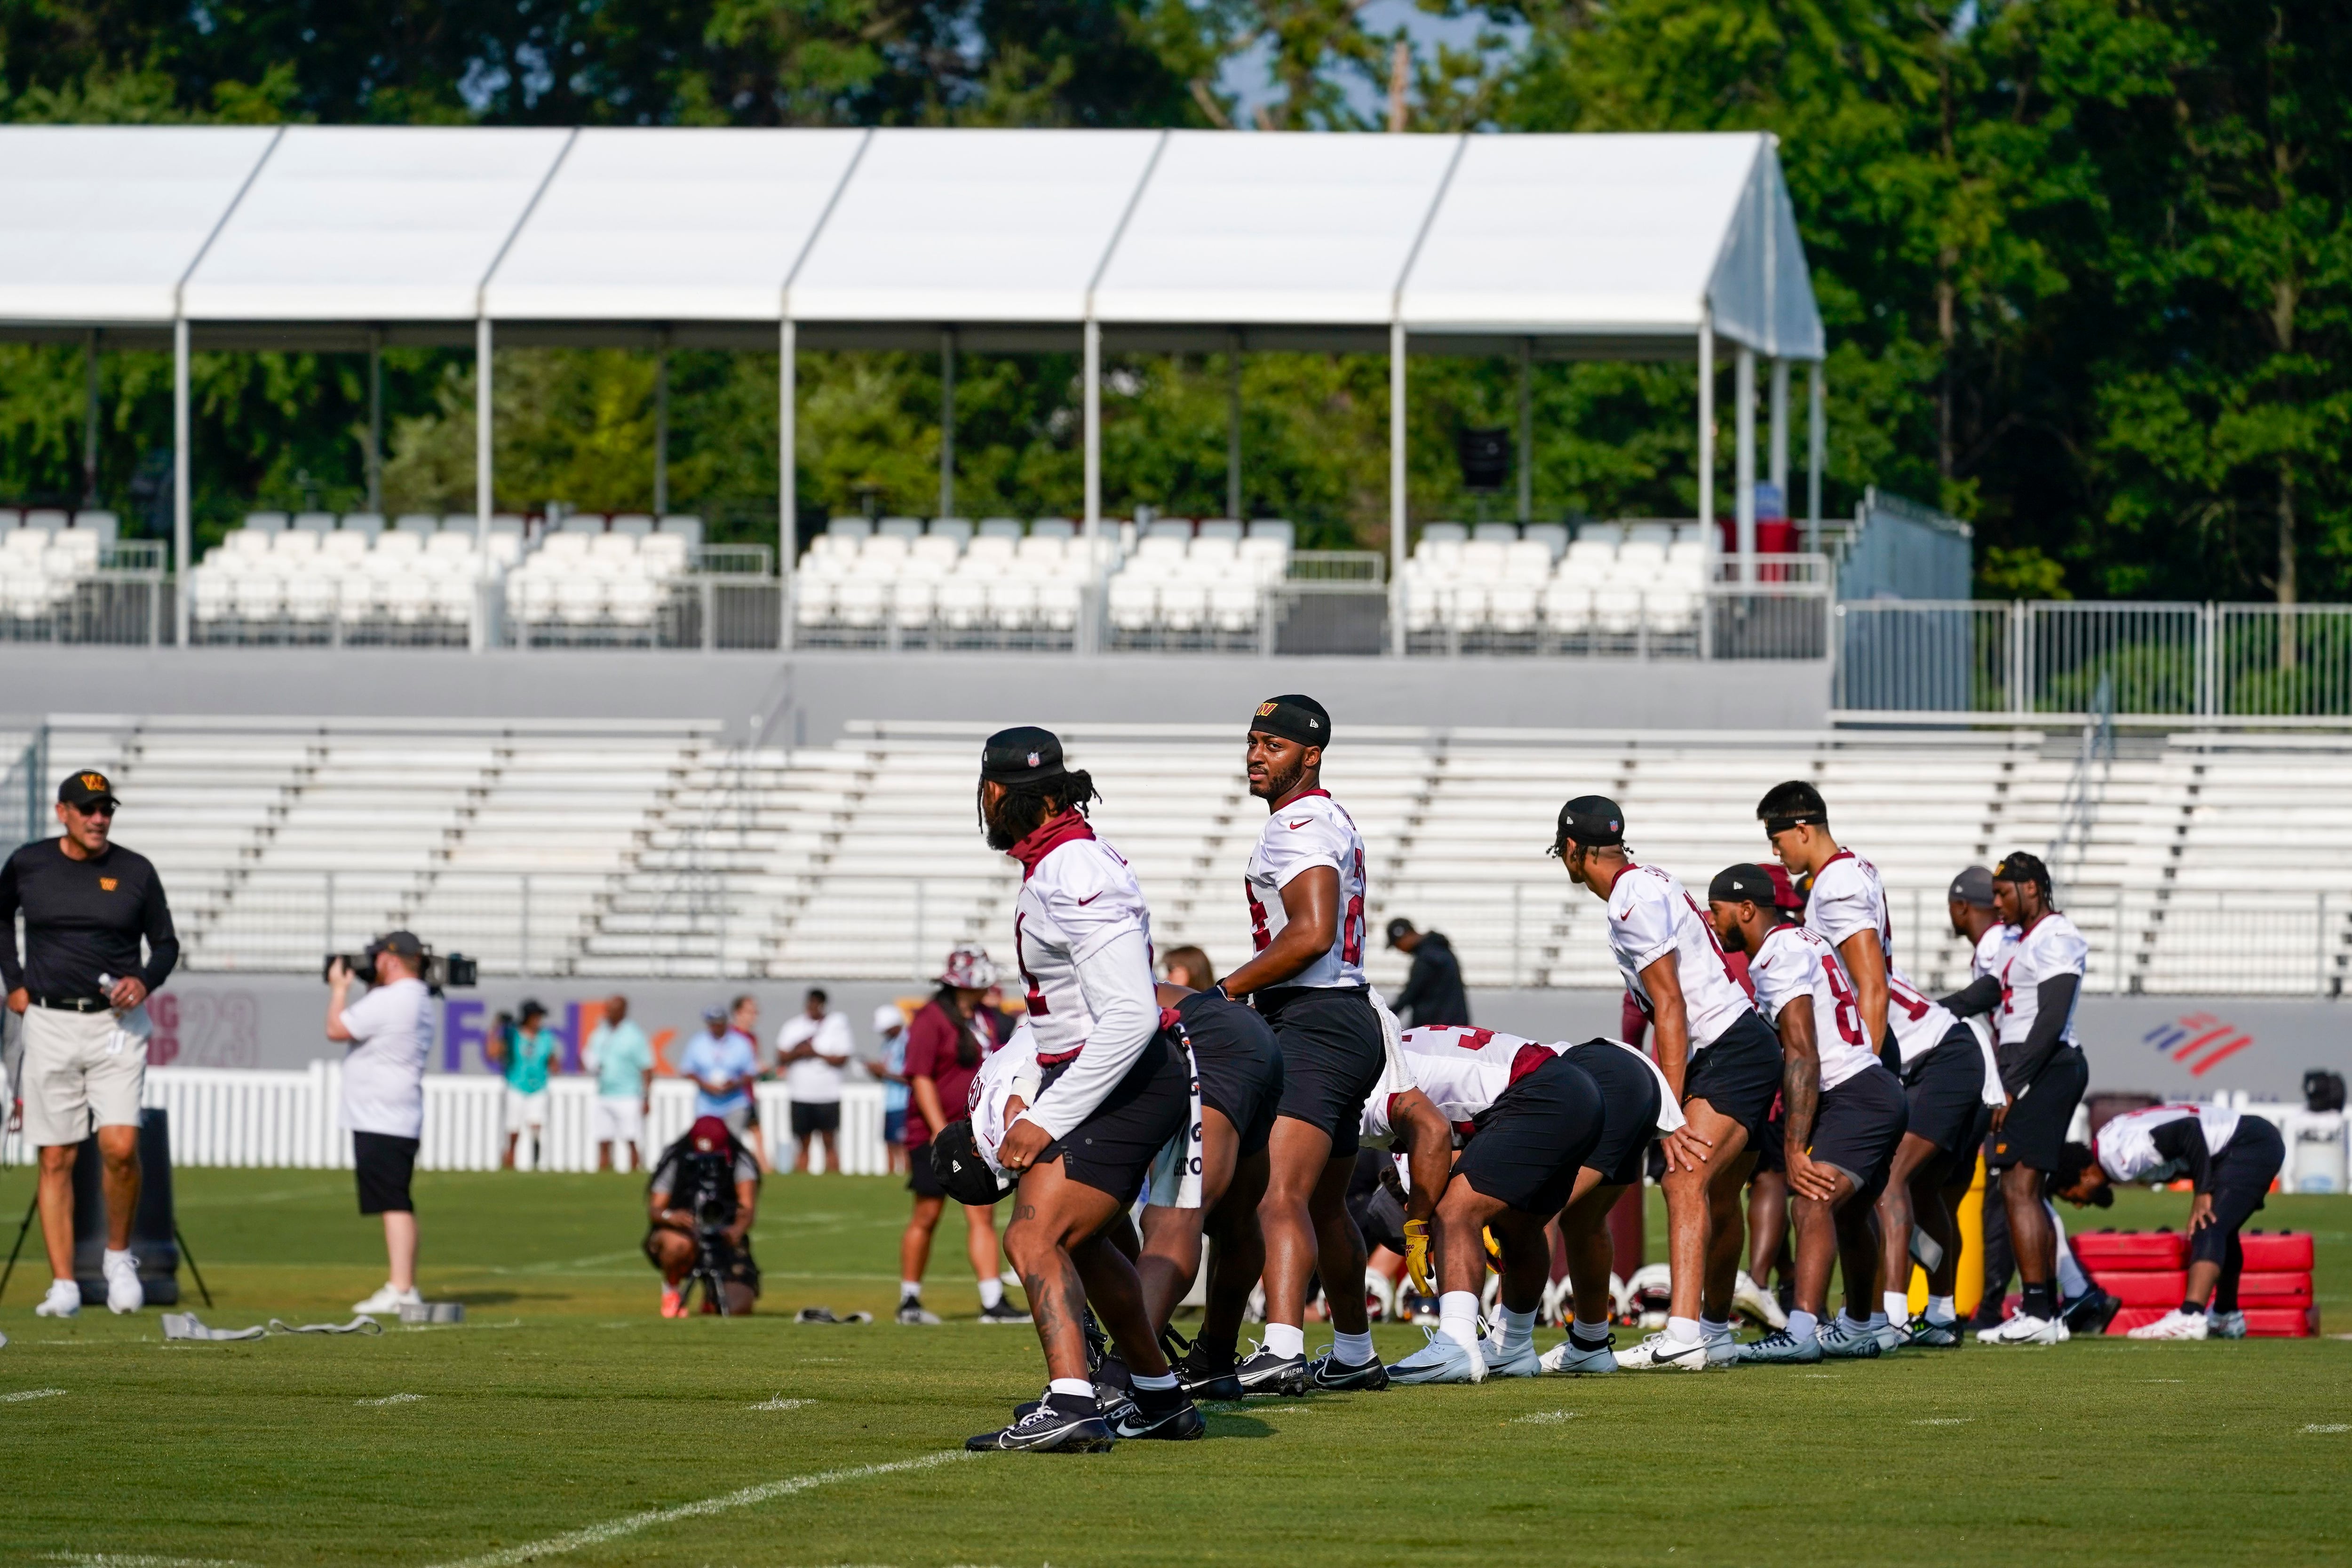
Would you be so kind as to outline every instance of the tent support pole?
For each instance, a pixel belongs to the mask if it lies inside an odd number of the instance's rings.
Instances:
[[[1735,477],[1735,512],[1740,581],[1744,586],[1756,583],[1756,452],[1755,447],[1756,358],[1754,350],[1744,342],[1737,347],[1735,363],[1736,426]]]
[[[1406,330],[1400,321],[1391,323],[1390,348],[1390,442],[1391,603],[1390,609],[1391,654],[1402,658],[1407,651],[1405,586],[1408,521],[1406,429],[1407,398]]]
[[[494,506],[492,386],[493,361],[493,328],[486,316],[478,318],[476,339],[477,364],[477,405],[476,518],[478,559],[486,552],[489,523]],[[469,641],[474,653],[485,652],[488,641],[482,616],[477,616]]]
[[[955,418],[956,334],[952,326],[941,331],[940,344],[941,409],[938,516],[948,517],[955,515]]]
[[[664,328],[656,362],[653,482],[653,510],[656,517],[668,513],[669,355],[669,331]]]
[[[191,603],[191,474],[190,347],[189,324],[184,316],[173,321],[173,512],[174,578],[174,639],[177,646],[186,647],[190,639]]]
[[[1790,367],[1786,358],[1775,358],[1770,362],[1769,414],[1768,477],[1779,494],[1782,518],[1789,516],[1789,424]]]
[[[1523,524],[1532,521],[1533,462],[1532,436],[1533,418],[1531,388],[1533,338],[1522,339],[1518,358],[1518,425],[1517,521]]]
[[[1703,309],[1698,331],[1697,363],[1697,447],[1696,468],[1697,510],[1703,538],[1707,542],[1707,556],[1712,559],[1718,553],[1715,493],[1715,360],[1711,310]]]
[[[1084,534],[1090,542],[1099,537],[1101,522],[1100,427],[1100,331],[1098,322],[1088,319],[1084,327],[1083,406],[1084,483]]]
[[[382,475],[383,469],[382,329],[373,328],[369,331],[368,383],[369,433],[366,455],[366,502],[369,512],[380,514],[383,510]]]
[[[794,627],[793,592],[797,564],[796,326],[788,316],[780,324],[779,420],[779,532],[780,613],[779,648],[791,648]]]
[[[1226,517],[1243,521],[1242,419],[1242,334],[1237,328],[1228,331],[1228,449],[1227,456]]]
[[[1824,424],[1824,394],[1822,363],[1817,360],[1808,363],[1808,458],[1807,551],[1819,552],[1825,434]]]
[[[88,509],[95,509],[99,503],[100,375],[100,329],[91,329],[87,335],[85,352],[86,395],[83,453],[84,485],[82,505]]]

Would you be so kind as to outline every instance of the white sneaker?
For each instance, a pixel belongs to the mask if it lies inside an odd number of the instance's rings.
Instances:
[[[1705,1341],[1687,1342],[1672,1338],[1666,1331],[1661,1330],[1647,1336],[1623,1356],[1616,1358],[1617,1366],[1626,1370],[1678,1370],[1689,1372],[1705,1371],[1709,1364],[1708,1347]]]
[[[1439,1330],[1429,1330],[1427,1343],[1423,1349],[1387,1368],[1392,1384],[1478,1383],[1487,1374],[1484,1360],[1478,1351],[1464,1346]]]
[[[118,1315],[136,1312],[145,1306],[143,1289],[138,1275],[136,1258],[125,1254],[108,1261],[104,1270],[107,1286],[107,1304],[110,1311]]]
[[[2126,1337],[2134,1340],[2155,1341],[2201,1341],[2209,1338],[2210,1325],[2207,1314],[2184,1312],[2176,1307],[2158,1321],[2128,1330]]]
[[[1545,1372],[1572,1375],[1591,1375],[1613,1373],[1619,1370],[1619,1364],[1609,1344],[1589,1350],[1579,1348],[1571,1336],[1542,1354],[1538,1363]]]
[[[1736,1274],[1733,1307],[1761,1321],[1773,1330],[1785,1329],[1788,1315],[1771,1293],[1764,1289],[1743,1268]]]
[[[421,1293],[413,1287],[405,1290],[397,1290],[388,1282],[370,1297],[353,1304],[355,1314],[397,1315],[403,1306],[424,1304]]]
[[[64,1319],[77,1316],[82,1304],[79,1283],[69,1279],[53,1279],[47,1296],[35,1309],[37,1316]]]
[[[2042,1319],[2021,1311],[1995,1327],[1979,1331],[1977,1337],[1979,1342],[1986,1345],[2053,1344],[2065,1342],[2072,1335],[2063,1321]]]
[[[1489,1336],[1482,1341],[1480,1349],[1487,1377],[1534,1377],[1542,1370],[1531,1339],[1514,1354],[1505,1354],[1498,1336]]]
[[[2208,1337],[2218,1339],[2242,1339],[2246,1337],[2247,1330],[2245,1316],[2242,1310],[2226,1312],[2212,1312],[2208,1319]]]

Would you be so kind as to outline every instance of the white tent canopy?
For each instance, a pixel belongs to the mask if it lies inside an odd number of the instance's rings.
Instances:
[[[1718,336],[1736,345],[1740,384],[1738,505],[1744,559],[1753,530],[1755,355],[1771,360],[1772,477],[1785,484],[1788,364],[1811,361],[1816,514],[1822,327],[1773,137],[1764,134],[1403,136],[1109,131],[284,127],[0,127],[0,338],[102,332],[126,347],[170,334],[179,363],[179,514],[185,535],[185,357],[193,347],[375,348],[387,342],[474,342],[482,359],[478,513],[490,514],[488,365],[493,330],[511,343],[687,343],[1085,351],[1087,522],[1099,517],[1098,373],[1102,348],[1385,350],[1391,357],[1391,535],[1402,565],[1404,357],[1412,352],[1699,360],[1700,508],[1713,509],[1713,356]],[[784,466],[793,462],[792,354],[782,386]]]

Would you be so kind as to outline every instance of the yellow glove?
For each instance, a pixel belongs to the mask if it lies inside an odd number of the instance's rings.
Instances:
[[[1500,1242],[1489,1227],[1482,1227],[1482,1237],[1490,1270],[1500,1273],[1502,1266],[1502,1249]]]
[[[1408,1276],[1416,1292],[1423,1296],[1435,1294],[1430,1268],[1430,1241],[1428,1222],[1424,1220],[1407,1220],[1403,1226],[1406,1247],[1405,1258]]]

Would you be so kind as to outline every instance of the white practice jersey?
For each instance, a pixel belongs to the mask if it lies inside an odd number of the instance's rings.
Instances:
[[[1906,1065],[1934,1049],[1958,1020],[1922,994],[1897,965],[1890,915],[1882,879],[1873,863],[1843,847],[1815,876],[1808,898],[1803,925],[1825,938],[1843,957],[1843,944],[1858,931],[1870,929],[1878,934],[1886,972],[1888,993],[1887,1026]]]
[[[1810,1002],[1820,1068],[1819,1087],[1825,1092],[1868,1068],[1877,1058],[1867,1043],[1852,984],[1833,947],[1819,932],[1803,926],[1781,925],[1768,932],[1749,964],[1749,977],[1756,988],[1757,1006],[1777,1029],[1783,1008]]]
[[[1678,979],[1686,1006],[1691,1051],[1705,1049],[1754,1008],[1747,994],[1732,977],[1722,949],[1702,910],[1675,879],[1656,868],[1633,864],[1616,879],[1608,901],[1610,945],[1627,988],[1645,1015],[1654,1017],[1654,1007],[1640,972],[1670,952],[1675,956]]]
[[[2116,1116],[2103,1125],[2095,1139],[2095,1153],[2111,1181],[2121,1183],[2163,1183],[2190,1175],[2189,1163],[2168,1155],[2158,1147],[2154,1136],[2159,1128],[2193,1117],[2199,1121],[2209,1155],[2215,1154],[2236,1134],[2242,1112],[2223,1107],[2174,1104],[2149,1108]]]
[[[2016,928],[1996,922],[1974,944],[1971,960],[1971,980],[1999,973],[2002,959],[2017,939]]]
[[[1436,1026],[1405,1030],[1401,1038],[1401,1057],[1384,1074],[1362,1110],[1361,1133],[1375,1143],[1391,1137],[1393,1101],[1409,1089],[1420,1089],[1459,1131],[1465,1131],[1510,1085],[1558,1055],[1561,1047],[1486,1029],[1453,1026]]]
[[[1270,814],[1247,864],[1244,887],[1251,918],[1254,950],[1263,952],[1287,924],[1280,891],[1299,874],[1314,867],[1329,867],[1339,874],[1340,905],[1339,925],[1330,949],[1282,985],[1315,988],[1348,988],[1364,985],[1365,912],[1367,905],[1366,858],[1361,836],[1347,812],[1323,790],[1308,791]]]
[[[2079,978],[2086,973],[2088,945],[2079,930],[2063,915],[2052,910],[2021,931],[2013,943],[2002,955],[1998,972],[2003,994],[1995,1016],[2000,1044],[2010,1045],[2025,1040],[2033,1029],[2039,1008],[2039,986],[2043,981],[2070,973]],[[2058,1037],[2063,1045],[2078,1045],[2072,1009]],[[2073,1008],[2079,1009],[2082,990],[2078,984]]]
[[[1009,1124],[1008,1109],[1016,1096],[1025,1106],[1038,1098],[1042,1072],[1037,1064],[1035,1037],[1031,1024],[1024,1018],[1003,1047],[989,1054],[970,1085],[967,1108],[976,1146],[992,1167],[1002,1173],[996,1152]]]
[[[1159,1014],[1152,974],[1149,910],[1127,862],[1076,818],[1024,863],[1024,877],[1014,906],[1014,952],[1040,1066],[1070,1065],[1063,1078],[1041,1095],[1030,1118],[1056,1137],[1068,1132],[1098,1105],[1159,1031]]]

